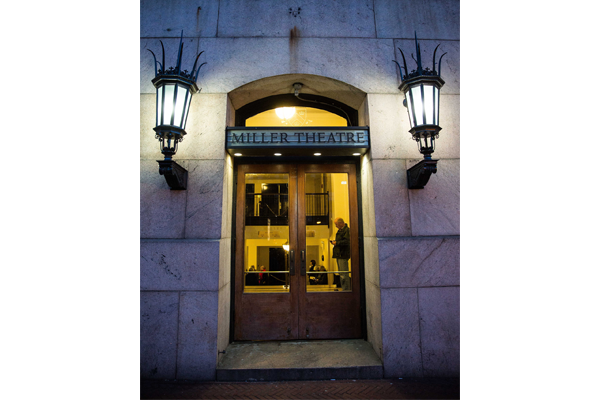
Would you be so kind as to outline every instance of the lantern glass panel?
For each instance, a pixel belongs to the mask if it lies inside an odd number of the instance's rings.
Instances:
[[[413,112],[412,103],[410,95],[410,91],[406,91],[408,92],[405,92],[405,99],[408,110],[409,117],[411,128],[415,126],[413,119]]]
[[[162,121],[161,125],[171,125],[171,121],[173,113],[173,107],[174,99],[173,99],[175,92],[175,85],[164,85],[163,88],[164,91],[162,112],[163,111],[162,117]]]
[[[178,85],[176,95],[176,102],[173,125],[178,127],[182,127],[183,121],[184,108],[186,100],[187,89],[185,87]]]
[[[184,114],[183,116],[181,128],[184,129],[185,129],[187,118],[190,106],[191,99],[192,95],[189,93],[189,89],[186,96],[187,99],[184,108]]]
[[[162,125],[162,113],[163,93],[163,86],[157,88],[157,95],[156,93],[157,99],[156,98],[157,103],[156,122],[156,126]]]
[[[435,125],[439,125],[439,90],[438,88],[434,86],[434,96],[433,94],[434,100],[434,120],[433,124]]]
[[[434,124],[434,110],[435,112],[434,104],[434,86],[430,85],[423,85],[423,91],[424,97],[423,102],[425,114],[425,119],[424,124]]]

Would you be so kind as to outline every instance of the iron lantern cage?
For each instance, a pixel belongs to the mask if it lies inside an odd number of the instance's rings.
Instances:
[[[437,172],[437,160],[432,160],[431,156],[435,149],[435,141],[439,136],[441,128],[439,124],[440,91],[445,82],[441,77],[441,61],[446,52],[440,58],[437,64],[438,68],[436,71],[436,54],[439,44],[435,49],[433,55],[433,69],[422,67],[420,47],[415,34],[416,55],[417,69],[408,73],[405,56],[402,50],[398,47],[403,59],[403,67],[394,59],[400,70],[402,82],[398,89],[406,96],[403,103],[407,109],[411,128],[409,131],[416,142],[420,152],[425,158],[407,171],[409,188],[423,188],[428,181],[431,174]],[[401,73],[404,68],[405,74]]]
[[[176,67],[165,68],[165,57],[164,44],[160,41],[162,49],[162,63],[156,60],[155,54],[150,50],[154,58],[155,76],[152,82],[156,89],[156,117],[155,136],[159,141],[161,152],[164,156],[164,160],[158,160],[160,174],[164,175],[169,186],[173,190],[185,190],[187,185],[187,171],[172,159],[178,150],[178,145],[186,134],[185,128],[189,112],[192,96],[200,91],[196,83],[199,72],[204,63],[196,68],[198,60],[203,52],[198,53],[191,71],[181,70],[181,66],[183,47],[183,31],[178,48]]]

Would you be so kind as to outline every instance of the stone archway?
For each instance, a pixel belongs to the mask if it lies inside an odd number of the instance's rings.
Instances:
[[[227,127],[236,126],[236,111],[249,104],[270,97],[294,93],[293,83],[299,82],[303,84],[302,94],[320,96],[334,100],[357,110],[358,126],[369,126],[367,93],[344,82],[321,76],[306,74],[286,74],[264,78],[239,86],[228,93],[227,106]],[[223,239],[221,245],[220,277],[231,275],[233,194],[234,172],[233,159],[227,155],[225,169],[224,190],[223,217]],[[362,219],[365,232],[375,231],[374,220],[373,172],[369,153],[361,159],[360,168],[362,211]],[[381,304],[378,290],[366,290],[366,308],[367,338],[376,353],[381,356]],[[231,327],[230,320],[232,307],[230,290],[219,294],[219,310],[218,349],[225,349],[230,340]],[[365,242],[364,252],[365,262],[365,275],[378,281],[370,286],[378,288],[379,271],[377,243],[369,237],[369,243]],[[230,283],[228,277],[223,282]],[[217,358],[221,359],[222,353]]]
[[[228,126],[234,126],[235,120],[235,111],[253,102],[269,97],[294,93],[293,83],[299,82],[303,84],[301,94],[318,96],[334,100],[358,111],[358,125],[366,125],[367,119],[365,103],[366,93],[352,85],[333,79],[321,76],[306,74],[286,74],[261,79],[248,83],[233,90],[228,95]]]

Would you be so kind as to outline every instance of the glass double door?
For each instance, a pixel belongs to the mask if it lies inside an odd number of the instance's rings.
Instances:
[[[361,329],[357,191],[355,166],[350,164],[330,165],[242,165],[238,166],[236,217],[234,340],[279,340],[361,338]]]

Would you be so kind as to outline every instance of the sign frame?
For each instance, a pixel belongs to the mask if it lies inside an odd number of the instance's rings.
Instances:
[[[366,153],[370,147],[370,136],[369,127],[227,127],[226,132],[226,151],[233,156],[237,154],[244,156],[272,156],[276,153],[283,156],[312,156],[316,153],[321,153],[322,156],[345,156],[362,155]]]

